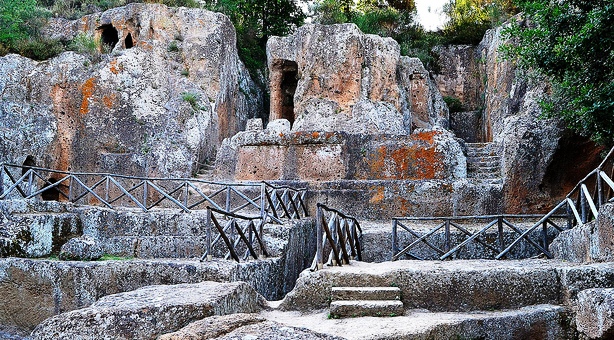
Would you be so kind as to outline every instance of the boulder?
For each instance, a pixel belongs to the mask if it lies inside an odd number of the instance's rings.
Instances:
[[[29,155],[34,165],[63,170],[119,173],[136,175],[188,177],[197,171],[200,164],[213,157],[221,140],[244,128],[247,120],[258,115],[262,97],[238,57],[234,27],[226,16],[201,9],[173,8],[155,4],[131,4],[71,21],[55,19],[48,36],[68,40],[80,34],[88,34],[95,38],[102,38],[104,53],[81,54],[66,52],[45,62],[38,62],[16,55],[0,57],[0,89],[4,99],[0,105],[0,162],[23,164]]]
[[[614,335],[614,288],[597,288],[584,290],[579,293],[577,297],[576,315],[575,319],[577,330],[589,339],[611,339]]]
[[[100,259],[103,255],[103,248],[100,241],[90,236],[83,236],[71,239],[62,246],[58,257],[61,260],[67,260],[88,261]]]
[[[411,132],[412,126],[430,128],[437,125],[446,127],[448,111],[428,73],[418,59],[401,57],[399,44],[392,39],[362,33],[355,24],[323,25],[311,24],[300,27],[293,35],[285,37],[271,37],[267,43],[267,56],[270,75],[271,107],[270,120],[285,118],[291,122],[293,131],[342,131],[350,133],[379,133],[403,135]]]
[[[103,297],[90,307],[58,315],[43,321],[32,333],[32,339],[111,339],[152,339],[159,335],[177,330],[191,322],[208,316],[238,313],[252,313],[261,310],[259,303],[261,297],[247,284],[242,282],[234,283],[220,283],[208,281],[196,284],[164,285],[144,287],[131,292],[122,293]]]
[[[614,204],[608,203],[599,208],[599,215],[597,219],[581,226],[577,226],[572,229],[563,232],[551,243],[550,248],[554,257],[568,261],[577,262],[609,262],[614,261]]]

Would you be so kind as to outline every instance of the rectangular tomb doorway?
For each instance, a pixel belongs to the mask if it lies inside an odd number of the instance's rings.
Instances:
[[[286,119],[291,123],[291,127],[295,120],[294,107],[294,97],[298,82],[298,67],[296,62],[287,60],[277,60],[272,65],[271,70],[271,80],[270,84],[271,88],[271,104],[270,121],[277,119]]]

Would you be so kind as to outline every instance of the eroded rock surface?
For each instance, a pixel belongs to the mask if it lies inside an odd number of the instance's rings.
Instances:
[[[32,332],[32,339],[152,339],[158,335],[179,329],[188,323],[208,316],[238,313],[252,313],[260,310],[259,301],[260,297],[247,283],[229,283],[204,282],[196,284],[166,285],[145,287],[134,291],[103,297],[90,307],[62,314],[46,320]]]
[[[103,44],[113,51],[96,58],[68,51],[46,62],[38,62],[16,55],[0,57],[0,91],[4,100],[0,104],[0,161],[21,165],[29,154],[37,165],[63,170],[187,177],[196,172],[200,164],[212,158],[221,140],[244,128],[246,120],[258,114],[261,97],[237,54],[234,27],[226,16],[200,9],[174,8],[152,4],[132,4],[72,21],[56,20],[49,32],[54,38],[71,39],[81,32],[103,38]]]
[[[577,226],[561,233],[553,242],[550,246],[551,251],[556,258],[574,262],[607,262],[614,261],[614,204],[609,203],[600,207],[599,211],[599,215],[597,219],[581,226]]]
[[[539,101],[551,91],[548,82],[532,72],[518,68],[513,61],[505,58],[500,47],[510,42],[502,36],[503,26],[488,31],[478,46],[456,46],[440,47],[434,50],[438,57],[438,68],[434,73],[436,84],[443,95],[459,99],[462,107],[450,114],[451,125],[457,136],[464,138],[468,142],[493,142],[501,147],[502,164],[504,211],[511,213],[526,213],[545,212],[552,207],[571,190],[576,183],[599,164],[599,148],[595,144],[564,129],[562,122],[557,119],[543,119]]]
[[[599,289],[588,289],[581,292],[577,295],[576,325],[578,330],[589,339],[611,339],[614,335],[614,288],[605,289],[601,288]]]
[[[209,317],[202,320],[196,321],[176,332],[163,335],[158,338],[161,340],[186,340],[209,339],[229,340],[232,339],[267,339],[274,340],[297,339],[315,339],[338,340],[343,339],[338,337],[319,333],[303,328],[288,326],[269,320],[255,314],[233,314],[235,315]]]
[[[305,25],[289,37],[271,37],[267,43],[267,56],[271,79],[271,120],[285,118],[291,122],[293,131],[344,131],[350,133],[365,133],[410,134],[412,126],[427,128],[437,125],[447,127],[448,110],[429,75],[419,60],[400,56],[400,46],[392,39],[362,33],[355,24],[334,25]]]
[[[90,236],[83,236],[71,239],[62,246],[58,257],[62,260],[71,260],[86,261],[97,260],[103,256],[103,249],[100,241]]]

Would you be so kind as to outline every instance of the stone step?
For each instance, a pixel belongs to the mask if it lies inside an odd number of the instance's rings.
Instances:
[[[397,316],[405,314],[403,304],[400,300],[356,300],[354,301],[332,301],[330,307],[330,316],[333,318],[357,317],[368,316],[382,317],[391,316]]]
[[[484,157],[467,157],[467,164],[487,164],[500,165],[501,163],[501,158],[498,156],[488,156]]]
[[[500,171],[500,167],[496,164],[487,163],[479,164],[474,163],[472,164],[468,163],[467,166],[467,170],[470,171],[476,170],[474,171],[479,172],[498,172]]]
[[[400,300],[401,292],[398,287],[332,287],[332,300],[337,301],[342,300],[346,301],[351,300]]]

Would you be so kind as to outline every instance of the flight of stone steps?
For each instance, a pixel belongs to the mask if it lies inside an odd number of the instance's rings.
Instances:
[[[331,318],[357,317],[366,316],[398,316],[404,314],[404,308],[401,299],[401,290],[397,287],[333,287],[331,295],[330,314]]]
[[[466,143],[467,151],[467,177],[470,178],[489,182],[493,184],[499,184],[502,182],[501,175],[501,151],[499,145],[492,143]]]

